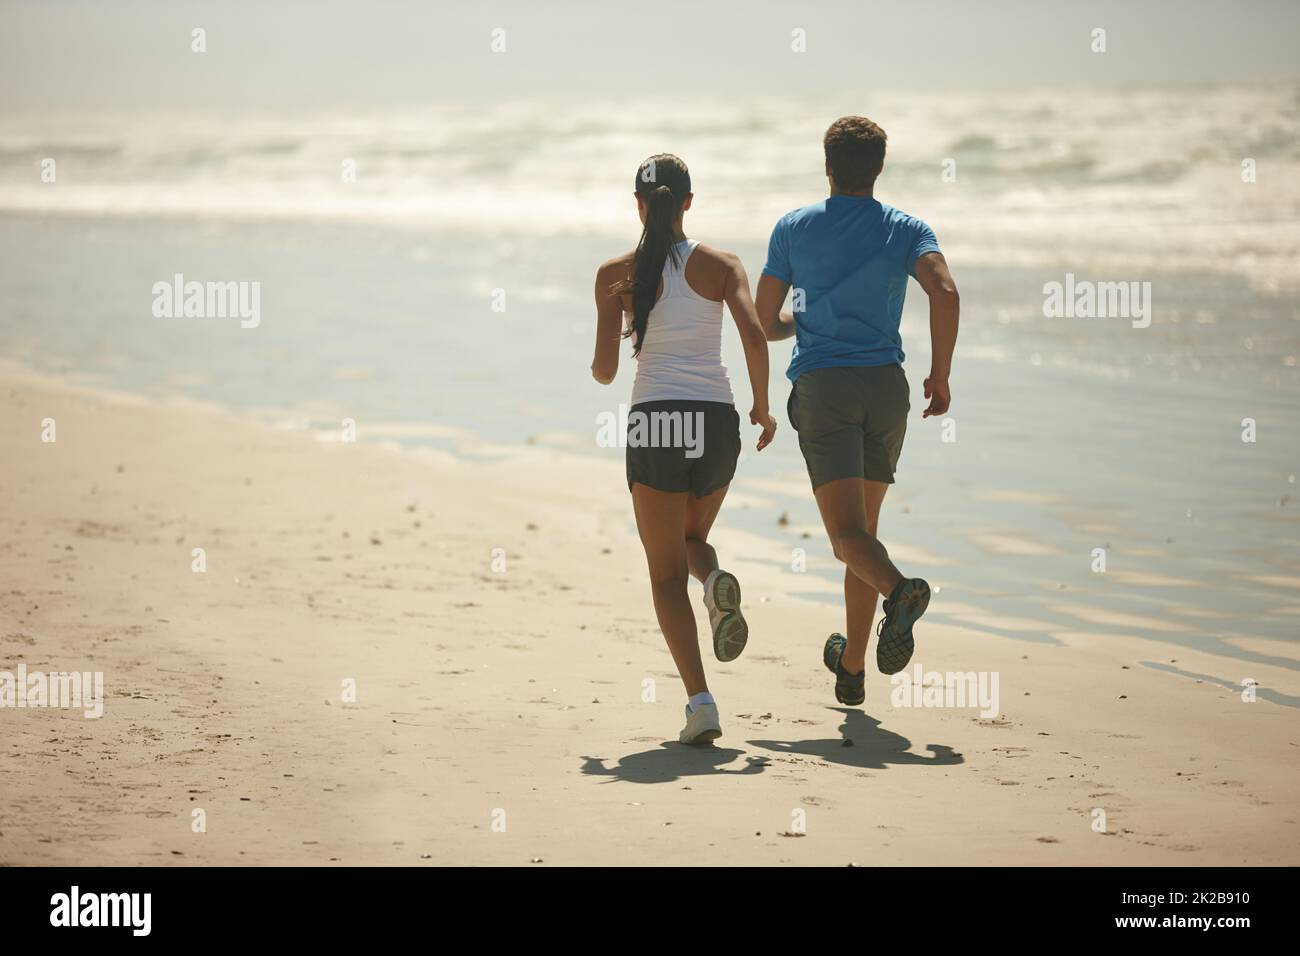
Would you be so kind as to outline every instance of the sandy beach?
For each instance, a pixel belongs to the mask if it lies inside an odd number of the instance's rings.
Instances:
[[[1181,629],[1176,586],[1146,619],[1112,614],[1092,594],[1063,592],[1054,603],[1076,626],[1003,618],[1000,629],[1051,633],[1039,644],[936,621],[918,632],[917,662],[927,671],[997,673],[998,716],[983,718],[976,707],[895,707],[887,678],[870,671],[864,708],[838,707],[818,657],[825,634],[842,626],[835,605],[808,598],[812,576],[795,577],[768,543],[723,517],[713,539],[744,585],[751,643],[737,663],[708,666],[725,733],[713,749],[676,745],[683,695],[653,617],[620,466],[544,446],[482,446],[474,457],[331,440],[190,400],[144,400],[6,366],[1,371],[0,671],[102,671],[103,717],[52,708],[0,709],[6,757],[0,764],[0,864],[572,865],[577,864],[1300,864],[1297,668],[1242,662],[1144,637],[1162,621]],[[764,509],[764,487],[739,480],[729,508]],[[1206,677],[1239,670],[1261,686],[1252,703],[1236,683]],[[981,527],[991,551],[1015,545]],[[54,419],[57,440],[42,442],[43,420]],[[1297,647],[1266,641],[1271,656]]]

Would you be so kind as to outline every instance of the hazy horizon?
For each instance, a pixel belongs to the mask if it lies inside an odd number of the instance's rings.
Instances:
[[[7,113],[192,109],[350,109],[575,97],[676,97],[886,91],[1160,88],[1291,83],[1300,79],[1292,47],[1300,28],[1300,7],[1275,0],[1236,5],[1162,0],[1139,6],[1104,0],[1073,8],[1000,0],[975,6],[943,1],[923,8],[899,1],[871,6],[834,2],[695,5],[671,0],[649,9],[579,0],[542,6],[512,2],[420,4],[401,0],[288,2],[265,6],[243,0],[221,3],[185,0],[92,4],[78,0],[4,0],[0,52],[0,109]],[[1106,53],[1091,52],[1092,29],[1106,29]],[[191,52],[193,28],[206,31],[206,53]],[[504,28],[505,53],[491,52],[492,29]],[[807,52],[792,52],[792,30],[805,30]]]

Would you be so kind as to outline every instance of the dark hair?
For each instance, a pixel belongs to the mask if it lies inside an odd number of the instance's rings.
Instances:
[[[836,120],[828,129],[824,138],[825,157],[836,187],[845,191],[862,191],[872,186],[882,167],[885,155],[887,138],[885,131],[869,119],[859,116],[847,116]]]
[[[633,337],[634,354],[639,353],[646,333],[649,315],[656,301],[659,283],[667,258],[672,254],[674,263],[678,261],[673,235],[677,215],[691,190],[690,175],[685,163],[678,157],[666,153],[652,156],[641,164],[636,175],[635,192],[644,199],[646,206],[645,224],[634,255],[632,276],[614,285],[613,294],[630,294],[633,301],[633,326],[623,335]]]

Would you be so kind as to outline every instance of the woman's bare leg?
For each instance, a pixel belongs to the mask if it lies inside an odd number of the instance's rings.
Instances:
[[[636,482],[632,488],[633,504],[639,533],[646,556],[654,605],[658,621],[688,696],[708,691],[699,647],[695,616],[687,595],[689,572],[686,542],[687,513],[689,493],[666,493]]]
[[[691,575],[703,583],[712,572],[720,568],[715,549],[708,543],[707,538],[712,525],[719,511],[729,486],[724,487],[702,498],[698,498],[688,495],[685,532],[688,564]]]

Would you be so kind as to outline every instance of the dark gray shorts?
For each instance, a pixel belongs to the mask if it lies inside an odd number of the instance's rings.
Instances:
[[[635,482],[668,493],[692,492],[699,499],[728,484],[733,479],[740,450],[739,416],[733,404],[714,402],[670,400],[640,403],[630,408],[626,452],[626,469],[629,491]]]
[[[910,405],[909,387],[901,365],[893,364],[885,366],[841,367],[822,368],[803,373],[794,384],[787,405],[788,419],[796,430],[813,488],[837,479],[855,477],[892,484],[903,442]]]

